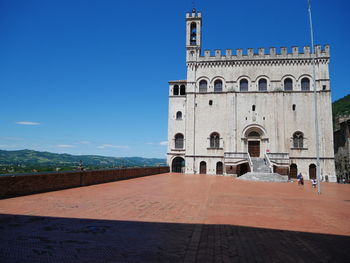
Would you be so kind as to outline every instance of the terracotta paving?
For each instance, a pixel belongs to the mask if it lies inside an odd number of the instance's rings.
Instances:
[[[350,262],[350,211],[350,185],[343,185],[332,183],[321,183],[322,195],[318,194],[308,181],[302,188],[295,183],[270,183],[241,181],[230,177],[199,175],[163,174],[128,180],[1,200],[0,201],[0,262],[282,262]]]

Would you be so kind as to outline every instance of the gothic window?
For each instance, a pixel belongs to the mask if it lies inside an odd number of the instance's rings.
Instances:
[[[178,85],[174,85],[173,90],[173,95],[179,95],[179,86]]]
[[[293,89],[293,82],[291,78],[286,78],[284,81],[284,90],[287,91],[292,91]]]
[[[222,81],[220,80],[216,80],[214,83],[214,92],[221,92],[222,90]]]
[[[197,28],[196,23],[192,22],[194,23],[191,23],[190,44],[191,45],[196,45],[197,35]]]
[[[182,112],[180,111],[179,110],[176,114],[176,120],[181,120],[182,118]]]
[[[301,81],[301,90],[306,91],[310,90],[310,82],[309,78],[303,78]]]
[[[255,105],[252,105],[252,111],[255,111],[256,107]]]
[[[180,95],[185,95],[186,94],[186,90],[185,85],[181,85],[180,88]]]
[[[258,83],[258,87],[259,91],[267,91],[267,80],[263,78],[261,79],[260,79]]]
[[[207,92],[207,81],[205,80],[201,80],[199,83],[199,92],[203,93]]]
[[[215,132],[211,134],[210,137],[210,148],[219,148],[220,146],[220,135],[217,133]]]
[[[242,79],[240,82],[240,91],[248,91],[248,80],[246,79]]]
[[[178,134],[175,135],[175,148],[178,149],[183,149],[184,147],[184,138],[183,134],[178,133]]]
[[[303,142],[304,138],[303,137],[303,133],[301,132],[295,132],[293,135],[293,148],[303,148]]]

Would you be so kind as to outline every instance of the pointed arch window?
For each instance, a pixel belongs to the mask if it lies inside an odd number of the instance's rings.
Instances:
[[[241,79],[240,82],[240,91],[248,91],[248,80],[246,79]]]
[[[310,82],[309,78],[306,78],[306,77],[302,79],[301,82],[301,90],[304,91],[309,91],[310,89]]]
[[[180,133],[179,133],[175,135],[175,148],[178,149],[183,149],[184,147],[184,135]]]
[[[216,80],[214,83],[214,92],[222,92],[222,87],[223,85],[221,80]]]
[[[260,79],[258,83],[258,87],[259,91],[267,91],[267,80],[265,78],[261,78],[263,79]]]
[[[217,133],[215,132],[211,134],[210,137],[210,148],[220,148],[220,135]]]
[[[291,78],[286,78],[284,81],[284,90],[287,91],[292,91],[293,89],[293,82]]]
[[[303,133],[301,132],[295,132],[293,135],[293,148],[303,148],[304,140]]]
[[[207,92],[207,81],[205,80],[201,80],[199,83],[199,91],[200,93],[204,93]]]

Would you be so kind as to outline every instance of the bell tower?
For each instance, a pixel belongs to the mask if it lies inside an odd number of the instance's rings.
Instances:
[[[195,8],[194,7],[190,13],[186,13],[186,61],[196,61],[196,59],[200,56],[201,48],[201,34],[202,16],[200,12],[197,12]]]

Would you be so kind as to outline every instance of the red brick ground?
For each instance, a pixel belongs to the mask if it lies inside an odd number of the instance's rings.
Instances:
[[[350,246],[350,185],[342,185],[331,183],[322,183],[322,194],[318,195],[308,182],[301,188],[295,183],[270,183],[242,181],[229,177],[198,175],[163,174],[134,179],[9,199],[0,200],[0,262],[7,262],[146,262],[167,261],[251,262],[338,262],[350,260],[345,249]]]

